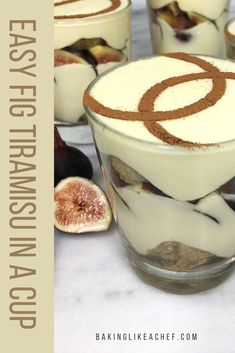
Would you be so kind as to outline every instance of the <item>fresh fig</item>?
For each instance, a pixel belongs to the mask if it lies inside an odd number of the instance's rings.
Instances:
[[[71,233],[83,233],[103,231],[109,228],[112,218],[111,210],[106,196],[102,190],[98,186],[88,179],[77,177],[70,177],[63,180],[55,187],[55,227],[60,230]]]
[[[59,181],[68,177],[73,176],[80,176],[86,178],[91,179],[93,175],[93,170],[92,165],[88,157],[75,147],[69,146],[63,141],[60,135],[56,126],[54,128],[54,185],[57,185]]]
[[[60,66],[68,64],[76,63],[81,64],[89,64],[84,59],[77,55],[71,53],[65,50],[55,50],[54,53],[54,67]]]
[[[124,55],[118,50],[112,48],[108,46],[97,45],[95,46],[94,46],[89,49],[96,59],[98,64],[105,64],[111,62],[120,62],[124,59]]]

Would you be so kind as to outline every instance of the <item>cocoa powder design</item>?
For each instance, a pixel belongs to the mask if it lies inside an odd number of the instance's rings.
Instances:
[[[110,0],[111,5],[106,8],[96,12],[92,13],[80,14],[66,15],[62,15],[54,16],[55,19],[76,19],[89,17],[99,15],[108,13],[115,10],[116,9],[121,5],[121,0]],[[63,0],[65,1],[58,2],[54,4],[54,7],[63,5],[75,2],[82,1],[84,0]]]
[[[117,109],[113,109],[105,106],[93,98],[89,92],[85,90],[84,99],[84,104],[93,111],[98,114],[115,119],[135,121],[142,121],[150,133],[167,143],[173,145],[178,145],[189,148],[196,147],[207,147],[215,144],[208,144],[196,143],[189,141],[183,140],[171,134],[158,123],[158,121],[164,121],[174,119],[178,119],[186,117],[202,111],[216,104],[218,100],[220,100],[224,94],[226,89],[226,79],[231,79],[235,80],[235,72],[222,72],[214,65],[201,58],[184,53],[171,53],[163,55],[165,56],[197,65],[204,70],[204,72],[188,74],[176,77],[171,77],[156,84],[149,88],[142,97],[139,103],[137,112],[123,111]],[[203,79],[211,79],[213,84],[210,92],[203,98],[192,104],[174,110],[166,111],[154,111],[154,103],[161,93],[167,89],[176,85],[187,82],[200,80]]]

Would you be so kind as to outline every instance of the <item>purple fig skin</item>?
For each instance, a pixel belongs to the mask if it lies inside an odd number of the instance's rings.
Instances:
[[[91,163],[89,159],[86,155],[76,148],[67,145],[62,139],[59,133],[57,128],[55,126],[54,131],[54,187],[62,180],[68,177],[77,176],[83,177],[89,179],[91,179],[93,175],[93,168]]]

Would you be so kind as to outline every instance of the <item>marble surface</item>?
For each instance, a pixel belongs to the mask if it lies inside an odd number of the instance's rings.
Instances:
[[[235,321],[235,272],[220,286],[212,290],[198,294],[184,296],[165,293],[149,286],[139,280],[125,258],[116,227],[113,223],[110,230],[106,232],[81,236],[72,236],[55,230],[55,353],[157,353],[197,353],[201,352],[218,353],[234,353],[235,337],[234,333]],[[137,58],[150,55],[151,53],[147,19],[144,7],[139,0],[134,7],[135,12],[133,22],[133,57]],[[164,334],[164,340],[150,341],[107,341],[96,340],[96,333],[155,333]],[[94,180],[102,185],[99,167],[95,153],[94,146],[80,146],[91,160],[94,167]],[[197,341],[180,339],[180,333],[197,333]],[[172,333],[175,333],[175,339],[171,341]],[[231,3],[235,8],[235,0]]]

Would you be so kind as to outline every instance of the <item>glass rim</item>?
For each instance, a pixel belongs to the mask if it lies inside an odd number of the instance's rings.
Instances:
[[[224,28],[224,31],[226,38],[230,39],[235,40],[235,34],[233,34],[229,31],[228,30],[229,25],[234,21],[235,23],[235,17],[234,17],[230,19],[226,24]]]
[[[70,26],[76,24],[82,24],[90,22],[94,22],[101,19],[104,20],[109,19],[109,17],[114,16],[114,14],[118,15],[121,14],[128,9],[131,8],[132,2],[131,0],[127,0],[127,2],[126,6],[119,10],[106,13],[93,16],[88,16],[84,18],[74,18],[62,19],[58,19],[54,18],[54,26],[64,26],[62,27]]]
[[[85,112],[91,120],[93,120],[101,126],[111,132],[139,143],[143,143],[150,146],[154,146],[163,149],[172,151],[172,149],[178,152],[181,151],[188,151],[201,152],[206,150],[210,151],[221,146],[222,145],[226,146],[235,143],[235,138],[229,140],[216,142],[209,146],[202,146],[196,147],[198,146],[188,148],[178,145],[171,145],[167,143],[163,142],[153,141],[148,141],[135,137],[129,135],[119,131],[107,125],[99,120],[96,116],[97,113],[93,112],[90,108],[84,105]],[[125,66],[133,62],[145,60],[161,56],[162,55],[156,55],[154,56],[150,56],[131,61],[128,61],[117,65],[109,69],[102,73],[91,82],[86,89],[87,92],[90,92],[97,82],[103,77],[114,71],[119,69],[120,67]],[[213,58],[213,56],[206,55],[202,55],[190,54],[196,56]],[[227,59],[218,59],[220,60],[232,62],[231,60]]]

